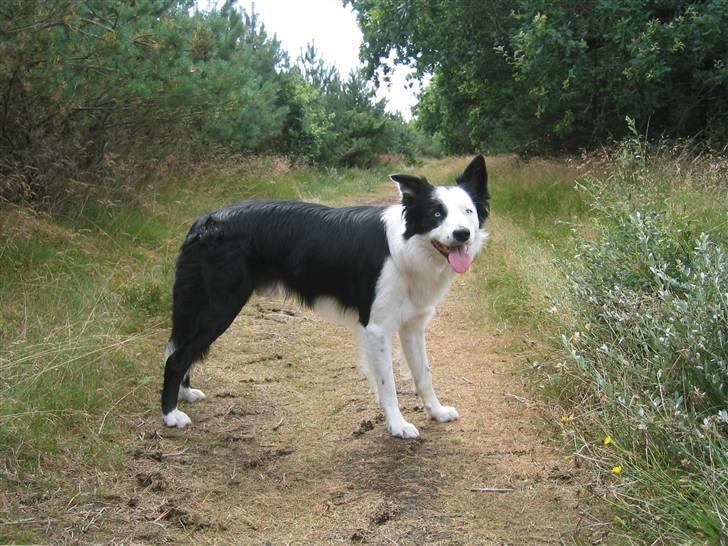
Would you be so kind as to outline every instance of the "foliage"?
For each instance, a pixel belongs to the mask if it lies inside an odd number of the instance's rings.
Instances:
[[[385,113],[385,101],[375,99],[374,91],[361,70],[354,70],[344,79],[334,67],[327,66],[319,56],[313,45],[309,45],[298,61],[298,66],[291,71],[295,107],[286,124],[292,153],[305,157],[313,162],[327,164],[370,165],[378,154],[398,154],[413,162],[416,155],[424,151],[437,155],[437,147],[412,126],[405,123],[401,116]]]
[[[572,406],[571,410],[578,457],[594,459],[615,500],[624,512],[623,525],[653,541],[685,543],[702,542],[718,543],[726,537],[725,517],[728,513],[728,346],[728,232],[726,228],[725,187],[704,185],[696,189],[683,183],[653,176],[662,169],[644,144],[630,140],[621,152],[620,168],[606,187],[596,183],[593,195],[595,214],[591,235],[580,239],[576,256],[565,262],[576,329],[562,339],[570,357],[556,376]],[[610,449],[593,439],[609,436]],[[677,173],[679,165],[674,159],[669,166]]]
[[[378,153],[399,153],[412,157],[414,137],[409,140],[400,137],[408,131],[401,119],[387,115],[360,72],[341,79],[336,70],[323,64],[311,47],[299,66],[292,66],[277,40],[267,34],[255,15],[231,8],[229,3],[205,13],[186,0],[97,0],[82,2],[67,0],[7,0],[0,9],[0,167],[0,197],[13,201],[55,199],[69,190],[67,185],[98,181],[99,175],[110,174],[120,162],[132,158],[159,160],[174,154],[183,157],[222,147],[230,152],[287,153],[318,163],[350,165],[371,163]]]
[[[598,144],[625,135],[624,118],[631,115],[640,131],[668,137],[696,136],[722,145],[728,138],[728,0],[687,1],[661,0],[646,3],[638,0],[603,0],[546,2],[530,0],[485,2],[426,0],[405,3],[394,0],[348,0],[356,10],[365,39],[361,50],[371,76],[393,49],[399,63],[413,63],[420,74],[433,73],[432,83],[422,94],[418,108],[422,128],[440,135],[451,153],[476,149],[563,150]]]

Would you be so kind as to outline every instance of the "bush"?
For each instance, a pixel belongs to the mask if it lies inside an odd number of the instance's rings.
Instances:
[[[393,137],[404,121],[385,114],[384,102],[375,100],[372,88],[359,71],[342,78],[335,69],[324,65],[312,46],[296,67],[291,65],[279,42],[267,34],[255,14],[232,8],[229,1],[219,10],[201,11],[188,2],[165,0],[74,2],[67,0],[9,0],[0,12],[0,91],[4,106],[0,111],[0,200],[40,203],[50,209],[101,182],[117,186],[119,165],[138,165],[141,174],[145,164],[162,162],[171,156],[189,157],[191,149],[199,155],[223,149],[229,154],[249,153],[287,155],[324,165],[369,165],[382,153],[414,153],[414,134],[405,139]]]
[[[650,173],[664,170],[664,161],[651,163],[643,154],[624,154],[632,163],[599,192],[592,193],[596,214],[591,235],[580,239],[577,255],[563,264],[568,277],[577,333],[562,338],[571,360],[562,367],[560,382],[572,401],[581,401],[571,409],[581,425],[574,431],[579,453],[595,460],[613,498],[624,511],[623,525],[631,525],[651,540],[717,543],[726,539],[728,507],[728,249],[725,227],[710,226],[711,215],[702,215],[700,199],[684,206],[693,189],[674,186],[673,181],[655,180]],[[725,197],[723,189],[718,206],[726,216]],[[601,440],[609,435],[608,447]]]

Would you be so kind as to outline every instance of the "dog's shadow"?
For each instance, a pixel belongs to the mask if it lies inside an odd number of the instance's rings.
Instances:
[[[384,499],[393,499],[401,506],[413,503],[420,507],[427,498],[432,498],[441,488],[443,481],[447,479],[449,474],[445,461],[445,454],[450,448],[446,445],[448,434],[446,430],[438,431],[435,424],[419,428],[423,434],[423,439],[415,440],[404,440],[392,437],[384,430],[373,434],[364,442],[355,441],[347,448],[345,457],[339,463],[341,473],[351,490],[358,491],[378,492]]]

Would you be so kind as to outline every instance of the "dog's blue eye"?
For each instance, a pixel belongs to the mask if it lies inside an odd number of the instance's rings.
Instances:
[[[434,216],[438,218],[441,217],[442,214],[438,211],[439,212],[435,212],[434,215]]]

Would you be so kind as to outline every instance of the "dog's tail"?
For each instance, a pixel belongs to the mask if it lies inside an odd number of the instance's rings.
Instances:
[[[188,345],[200,329],[200,320],[204,318],[205,303],[209,298],[206,294],[206,289],[203,277],[204,257],[200,256],[200,249],[196,241],[187,239],[182,248],[176,264],[176,273],[173,291],[172,314],[172,331],[165,361],[176,351]],[[193,362],[203,357],[208,348],[204,348],[200,354],[192,355]]]
[[[172,333],[167,349],[166,361],[177,352],[186,349],[191,365],[204,357],[213,341],[219,334],[212,336],[210,332],[214,328],[213,324],[220,321],[219,315],[221,311],[216,304],[221,300],[229,300],[231,296],[226,290],[230,274],[225,275],[225,271],[233,270],[233,264],[221,263],[226,244],[223,224],[212,215],[205,215],[192,226],[183,244],[177,261],[172,304]]]

